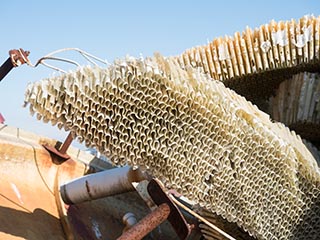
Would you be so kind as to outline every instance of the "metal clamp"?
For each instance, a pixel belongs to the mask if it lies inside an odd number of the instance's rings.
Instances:
[[[28,63],[29,63],[29,61],[28,57],[30,53],[29,51],[24,51],[24,50],[20,48],[19,50],[14,49],[9,51],[10,58],[12,63],[14,67],[17,67],[23,64]]]
[[[169,196],[165,193],[164,189],[160,181],[156,179],[152,179],[149,183],[147,189],[149,194],[153,200],[158,206],[157,208],[141,220],[131,228],[122,234],[117,240],[126,240],[141,239],[163,222],[167,219],[169,221],[180,239],[186,239],[189,235],[191,231],[191,227],[186,221],[182,214],[177,207],[172,201]]]
[[[0,81],[13,69],[11,68],[17,67],[23,64],[28,63],[28,64],[30,63],[28,59],[28,57],[30,53],[29,51],[24,51],[24,50],[20,48],[19,50],[14,49],[9,51],[9,55],[10,57],[1,65],[0,70]]]

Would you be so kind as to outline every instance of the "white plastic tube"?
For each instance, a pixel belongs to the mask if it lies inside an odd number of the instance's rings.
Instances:
[[[135,190],[131,182],[138,182],[146,179],[140,169],[133,170],[132,167],[127,166],[125,167],[112,169],[84,176],[71,181],[60,186],[60,190],[61,196],[63,200],[66,204],[75,204],[105,197],[127,192]]]

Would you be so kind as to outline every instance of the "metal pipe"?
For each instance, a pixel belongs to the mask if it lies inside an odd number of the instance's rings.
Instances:
[[[1,65],[0,70],[0,82],[12,69],[13,68],[21,65],[22,64],[27,63],[29,62],[28,58],[27,58],[30,53],[29,51],[24,51],[24,50],[20,48],[19,50],[14,49],[9,51],[9,55],[10,57]]]
[[[92,200],[100,198],[114,195],[135,190],[131,182],[138,182],[146,179],[144,175],[139,168],[135,170],[131,167],[127,166],[120,168],[116,168],[92,174],[81,177],[70,182],[64,184],[60,186],[60,190],[61,196],[63,200],[66,204],[74,204]]]
[[[12,62],[10,57],[1,65],[0,70],[0,81],[11,71],[14,66]]]
[[[152,212],[142,219],[140,221],[127,231],[122,234],[117,240],[137,240],[141,239],[167,219],[170,213],[170,208],[168,204],[164,203],[163,203]]]
[[[124,232],[133,227],[137,222],[137,220],[134,214],[130,212],[129,212],[125,214],[122,219],[124,224],[125,224],[125,227],[123,231]]]
[[[71,132],[70,132],[64,142],[61,148],[60,149],[60,153],[65,154],[66,154],[67,151],[73,140],[73,137]]]

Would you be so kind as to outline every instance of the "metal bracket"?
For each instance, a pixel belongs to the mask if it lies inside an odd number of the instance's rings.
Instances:
[[[126,240],[141,239],[145,236],[164,221],[167,219],[171,224],[180,239],[183,240],[187,238],[191,232],[191,228],[184,218],[182,214],[177,207],[170,198],[165,192],[162,186],[160,181],[156,179],[152,179],[148,184],[147,189],[149,194],[153,200],[158,206],[154,211],[149,214],[128,230],[121,235],[117,240]]]
[[[51,146],[45,145],[42,146],[50,153],[50,154],[54,163],[59,164],[61,164],[66,161],[70,159],[71,157],[67,154],[66,153],[69,147],[72,142],[73,138],[71,133],[71,131],[65,140],[61,148],[59,149],[56,148]]]
[[[162,184],[158,179],[152,179],[149,183],[147,188],[148,192],[152,199],[158,206],[164,203],[169,205],[170,209],[170,213],[168,217],[168,220],[172,226],[175,230],[180,239],[186,239],[190,233],[191,229],[189,225],[186,221],[184,217],[178,208],[166,193]]]

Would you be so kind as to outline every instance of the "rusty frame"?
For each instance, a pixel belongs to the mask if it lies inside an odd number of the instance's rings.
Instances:
[[[184,217],[178,208],[173,202],[170,198],[165,192],[163,187],[160,181],[156,179],[152,179],[149,183],[147,187],[148,192],[154,203],[159,206],[153,211],[128,230],[121,235],[117,240],[128,240],[141,239],[163,222],[166,220],[168,220],[181,240],[186,239],[189,235],[191,231],[191,227],[186,221]]]

